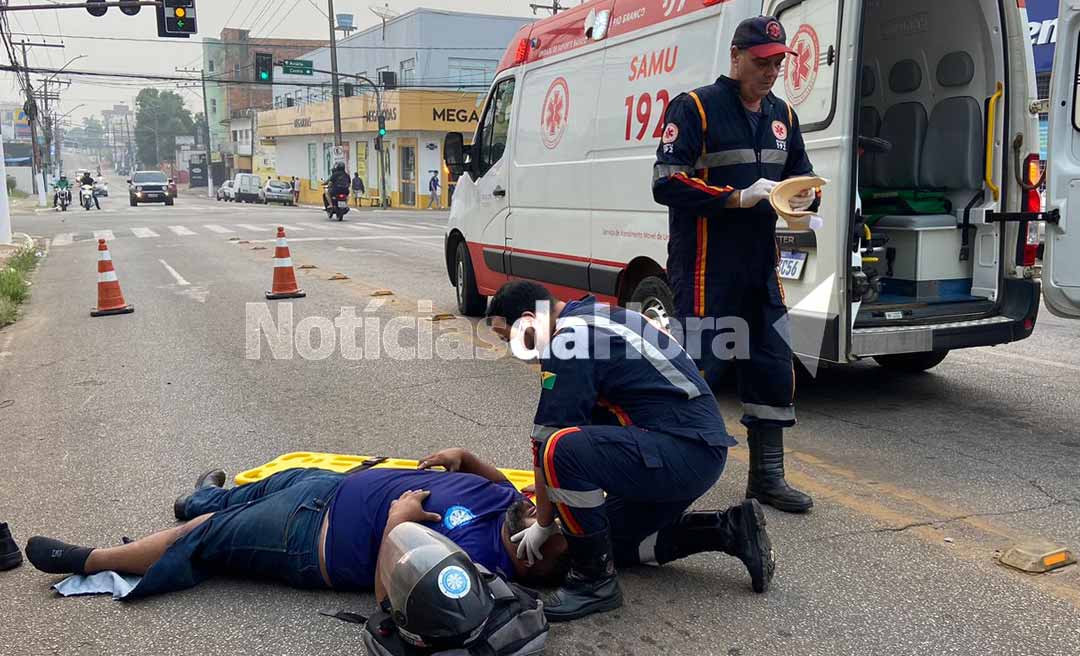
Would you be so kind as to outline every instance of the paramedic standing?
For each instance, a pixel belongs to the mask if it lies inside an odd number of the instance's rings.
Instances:
[[[736,29],[730,51],[730,75],[674,99],[669,108],[654,170],[653,194],[657,202],[668,207],[670,239],[667,272],[674,291],[676,316],[682,321],[685,344],[712,386],[716,385],[728,363],[712,350],[713,337],[725,338],[713,321],[726,322],[738,318],[748,338],[749,358],[735,359],[751,461],[746,496],[788,512],[807,512],[814,503],[809,496],[787,485],[784,472],[783,429],[795,425],[793,365],[783,287],[778,276],[778,251],[775,239],[776,216],[767,199],[779,180],[812,174],[797,116],[791,107],[770,92],[791,50],[786,44],[785,30],[774,17],[760,16],[743,21]],[[812,209],[817,202],[815,191],[809,190],[791,200],[796,209]]]

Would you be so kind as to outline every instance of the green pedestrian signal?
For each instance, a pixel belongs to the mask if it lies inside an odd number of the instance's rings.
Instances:
[[[387,134],[385,119],[384,115],[380,114],[378,118],[378,137],[385,137]]]
[[[272,53],[256,52],[254,57],[255,73],[255,78],[257,82],[270,84],[273,83],[273,71],[274,65]]]

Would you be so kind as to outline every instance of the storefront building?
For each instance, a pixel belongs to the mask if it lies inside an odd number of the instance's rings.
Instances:
[[[443,139],[448,132],[463,132],[470,141],[479,121],[484,93],[402,89],[383,93],[382,111],[388,133],[382,150],[383,175],[391,207],[425,209],[430,204],[429,183],[433,175],[439,178],[439,207],[447,208],[451,183],[442,160]],[[333,104],[328,101],[258,113],[258,141],[256,159],[263,163],[273,161],[273,176],[287,181],[295,177],[301,181],[301,203],[321,204],[322,182],[329,176],[334,160]],[[359,172],[369,197],[378,197],[380,191],[379,154],[374,148],[379,123],[374,93],[341,99],[343,147],[348,173]]]

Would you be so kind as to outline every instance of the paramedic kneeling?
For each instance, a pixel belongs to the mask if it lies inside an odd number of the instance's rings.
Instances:
[[[784,472],[783,428],[795,425],[793,363],[783,288],[779,279],[775,227],[777,216],[767,199],[779,180],[812,174],[796,114],[789,105],[770,93],[790,50],[781,24],[773,17],[761,16],[743,21],[736,29],[731,47],[730,77],[722,76],[715,83],[679,96],[670,104],[654,170],[654,200],[669,207],[669,253],[667,273],[675,295],[675,313],[682,325],[685,342],[711,386],[718,383],[729,362],[714,354],[711,344],[729,318],[740,318],[748,328],[749,359],[735,362],[751,461],[746,496],[788,512],[807,512],[813,505],[811,497],[787,485]],[[818,201],[810,189],[792,200],[794,209],[809,209]]]
[[[520,543],[518,556],[535,562],[559,528],[553,521],[558,513],[569,549],[571,569],[559,590],[544,602],[545,613],[550,621],[565,621],[620,607],[623,598],[615,576],[615,565],[661,564],[702,551],[721,551],[740,558],[748,568],[755,592],[765,592],[775,567],[762,509],[753,499],[725,512],[684,512],[717,481],[725,465],[727,448],[736,443],[727,433],[715,399],[693,362],[674,339],[635,312],[598,303],[591,297],[569,303],[555,301],[546,288],[534,282],[518,281],[505,284],[492,299],[488,313],[495,331],[514,346],[516,355],[538,354],[541,366],[541,394],[532,432],[538,521],[511,539]]]
[[[511,579],[538,584],[560,580],[565,572],[565,544],[560,538],[545,545],[543,562],[529,567],[509,538],[536,521],[534,505],[518,492],[497,469],[461,449],[449,449],[425,458],[420,467],[443,466],[449,471],[409,470],[375,468],[346,475],[318,469],[290,469],[253,483],[226,490],[224,471],[207,472],[197,481],[197,490],[174,503],[174,514],[188,523],[118,547],[92,549],[41,537],[30,538],[26,551],[30,563],[43,572],[86,574],[110,571],[144,576],[126,598],[140,597],[189,588],[216,574],[278,580],[298,588],[332,588],[338,590],[370,590],[374,587],[377,560],[383,536],[401,522],[419,522],[455,542],[476,562]]]

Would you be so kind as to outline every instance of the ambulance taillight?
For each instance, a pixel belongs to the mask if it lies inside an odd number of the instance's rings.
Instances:
[[[1025,159],[1024,169],[1027,184],[1032,187],[1024,192],[1024,212],[1038,213],[1042,211],[1042,202],[1038,184],[1041,178],[1040,160],[1038,154],[1031,154]],[[1039,245],[1039,222],[1032,221],[1021,225],[1026,226],[1026,233],[1021,266],[1035,266]]]

